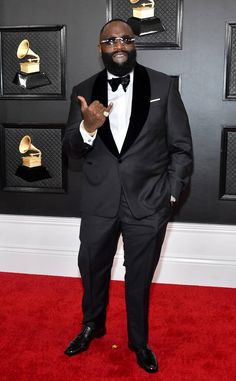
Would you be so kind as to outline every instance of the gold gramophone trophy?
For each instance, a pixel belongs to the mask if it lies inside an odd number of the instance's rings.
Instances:
[[[40,72],[40,57],[34,52],[29,48],[29,42],[27,39],[23,39],[19,45],[17,51],[17,56],[20,61],[19,63],[20,67],[20,71],[16,75],[13,81],[13,83],[26,89],[30,89],[39,87],[44,86],[50,84],[50,81],[45,73]]]
[[[15,174],[25,180],[30,182],[45,179],[51,177],[48,172],[46,168],[42,164],[42,155],[41,151],[32,144],[30,135],[25,135],[21,140],[19,146],[19,152],[23,155],[21,156],[22,164],[18,168]]]
[[[21,140],[21,141],[19,145],[19,150],[22,155],[22,165],[30,168],[37,167],[41,166],[41,155],[42,157],[41,151],[34,146],[31,142],[31,139],[29,135],[25,135]]]
[[[154,0],[148,0],[148,2],[146,3],[141,3],[141,5],[133,8],[133,17],[130,17],[127,21],[127,22],[131,27],[135,35],[141,36],[149,34],[153,34],[155,33],[164,31],[165,29],[161,22],[160,18],[155,17],[155,4]],[[129,0],[131,4],[135,4],[139,2],[139,0]]]

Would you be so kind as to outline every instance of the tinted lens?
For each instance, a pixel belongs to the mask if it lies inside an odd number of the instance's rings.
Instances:
[[[118,38],[112,37],[108,39],[107,42],[108,45],[114,45],[116,43],[117,39]]]
[[[129,37],[124,37],[123,39],[123,43],[126,44],[130,44],[135,40],[133,38]]]

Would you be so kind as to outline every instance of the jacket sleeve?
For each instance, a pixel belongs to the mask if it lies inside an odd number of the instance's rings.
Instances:
[[[192,141],[188,117],[184,106],[177,88],[173,81],[171,81],[168,97],[166,118],[167,128],[167,139],[169,154],[169,165],[168,169],[171,188],[171,194],[178,200],[181,191],[185,188],[189,181],[192,171],[193,164],[192,153]]]
[[[83,118],[81,112],[80,103],[77,98],[78,93],[77,90],[77,86],[73,88],[71,98],[70,109],[67,123],[64,132],[62,143],[62,148],[64,153],[71,158],[78,159],[82,157],[88,153],[92,149],[91,145],[84,143],[82,136],[80,132],[80,124]]]

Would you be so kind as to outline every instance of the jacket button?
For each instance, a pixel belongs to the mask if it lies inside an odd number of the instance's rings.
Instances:
[[[120,159],[119,158],[118,163],[122,163],[122,159]]]

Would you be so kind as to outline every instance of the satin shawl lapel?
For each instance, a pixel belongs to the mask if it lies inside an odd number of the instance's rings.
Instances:
[[[94,83],[94,85],[92,91],[92,101],[97,100],[101,102],[104,106],[107,106],[108,102],[107,91],[107,72],[108,71],[104,70],[103,71],[99,73]],[[120,155],[112,135],[110,128],[109,118],[106,118],[106,120],[102,127],[98,129],[98,134],[100,138],[101,138],[103,142],[110,151],[111,153],[117,157],[121,156]]]
[[[129,148],[137,137],[146,121],[149,111],[150,105],[151,93],[150,80],[147,71],[142,65],[136,64],[134,71],[133,93],[132,106],[130,121],[127,133],[120,155],[123,155]]]
[[[120,155],[118,151],[110,129],[109,117],[107,118],[103,126],[98,129],[98,134],[111,153],[117,157],[123,155],[129,148],[137,137],[146,121],[149,112],[151,91],[149,77],[147,71],[143,66],[136,64],[134,71],[133,93],[131,117],[126,137]],[[99,100],[106,107],[108,102],[107,95],[107,74],[106,70],[99,73],[95,81],[92,91],[92,101]]]

